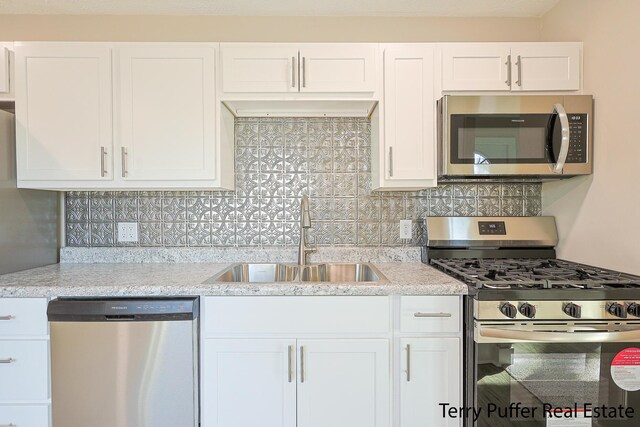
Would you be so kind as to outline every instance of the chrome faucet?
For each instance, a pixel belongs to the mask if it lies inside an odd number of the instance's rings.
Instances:
[[[307,246],[307,231],[311,226],[311,218],[309,204],[309,199],[307,195],[303,195],[302,198],[300,208],[300,236],[299,240],[298,265],[308,265],[308,254],[317,251],[317,246],[315,245],[312,247]]]

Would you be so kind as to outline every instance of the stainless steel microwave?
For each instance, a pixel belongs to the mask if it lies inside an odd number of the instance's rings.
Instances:
[[[438,101],[439,174],[441,178],[535,177],[543,179],[558,178],[592,174],[593,168],[593,97],[589,95],[513,96],[463,96],[447,95]]]

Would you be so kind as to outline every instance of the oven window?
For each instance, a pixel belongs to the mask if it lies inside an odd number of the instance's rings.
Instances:
[[[548,152],[553,150],[548,138],[549,131],[552,127],[551,120],[553,116],[549,114],[495,115],[480,115],[452,114],[451,119],[451,157],[452,163],[473,164],[544,163],[552,162],[552,155]]]
[[[547,424],[542,405],[547,404],[553,407],[572,408],[577,404],[581,410],[586,402],[593,407],[605,406],[609,408],[621,406],[634,409],[634,418],[593,418],[585,420],[580,426],[640,426],[640,391],[627,391],[620,388],[611,378],[611,363],[616,354],[627,348],[640,347],[638,343],[529,343],[493,344],[477,344],[476,359],[476,408],[483,408],[476,425],[481,427],[526,426],[544,427],[563,424]],[[539,407],[532,417],[524,417],[513,413],[502,416],[496,412],[489,416],[489,405],[505,408],[518,403],[523,407]]]

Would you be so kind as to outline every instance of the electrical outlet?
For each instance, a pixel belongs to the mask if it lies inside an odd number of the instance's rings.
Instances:
[[[412,220],[400,220],[400,238],[403,239],[411,239],[412,237]]]
[[[117,235],[118,242],[138,242],[138,223],[134,222],[117,222],[118,232],[118,237]]]

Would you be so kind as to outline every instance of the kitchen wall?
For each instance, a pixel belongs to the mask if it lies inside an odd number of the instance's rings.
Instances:
[[[112,41],[289,41],[294,42],[317,41],[374,41],[536,41],[540,38],[539,28],[540,22],[538,18],[459,18],[429,17],[226,17],[204,16],[140,16],[40,15],[42,16],[0,15],[0,40],[17,40]]]
[[[421,220],[426,216],[497,216],[539,215],[541,211],[541,185],[536,183],[516,184],[477,183],[445,184],[427,191],[383,193],[371,192],[371,168],[370,121],[366,119],[287,119],[236,119],[236,192],[74,192],[66,194],[66,241],[68,246],[289,246],[298,244],[300,196],[307,193],[311,198],[313,227],[310,231],[320,245],[394,246],[421,244],[424,235],[418,221],[414,222],[413,239],[399,240],[399,219]],[[139,242],[135,244],[121,244],[116,241],[116,222],[137,222],[139,226]]]
[[[602,1],[596,0],[563,0],[542,19],[542,35],[544,40],[563,41],[584,40],[584,91],[595,96],[595,170],[593,176],[544,185],[544,213],[556,216],[560,234],[559,256],[567,259],[640,274],[640,194],[638,188],[640,177],[640,145],[637,140],[640,133],[639,107],[640,97],[640,84],[638,78],[640,63],[637,47],[640,43],[640,27],[637,22],[640,15],[640,2],[633,0]]]

